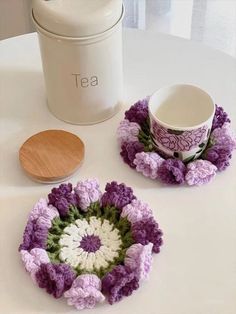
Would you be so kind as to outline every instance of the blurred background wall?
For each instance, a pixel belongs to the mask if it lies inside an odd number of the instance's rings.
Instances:
[[[156,31],[173,35],[200,42],[225,52],[236,57],[236,0],[123,0],[126,8],[126,12],[123,25],[127,27]],[[31,0],[0,0],[0,39],[3,39],[14,36],[34,31],[30,16]],[[86,0],[89,1],[97,1],[95,0]]]

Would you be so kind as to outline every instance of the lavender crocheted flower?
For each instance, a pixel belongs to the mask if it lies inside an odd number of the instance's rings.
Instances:
[[[21,250],[30,250],[34,248],[41,248],[45,249],[46,247],[46,242],[48,233],[48,229],[47,226],[43,225],[38,219],[32,219],[34,220],[29,219],[25,228],[23,237],[23,241],[19,248],[19,252]]]
[[[148,116],[148,99],[146,98],[147,99],[140,100],[133,105],[129,110],[125,112],[125,118],[131,122],[135,122],[141,125],[145,122]]]
[[[52,227],[51,226],[51,222],[54,218],[59,216],[59,214],[56,208],[51,205],[48,205],[46,199],[41,198],[35,205],[33,209],[31,211],[29,217],[30,220],[37,220],[38,224],[39,224],[48,228]]]
[[[150,271],[151,270],[152,260],[152,251],[153,245],[154,244],[150,243],[146,245],[139,244],[135,244],[133,245],[126,251],[125,264],[127,266],[135,272],[139,280],[147,279]]]
[[[35,274],[39,268],[41,264],[50,262],[47,252],[43,249],[39,248],[34,248],[29,252],[25,250],[21,250],[20,253],[22,261],[27,272],[29,272],[33,280],[35,281]]]
[[[122,157],[125,163],[127,163],[131,168],[135,168],[137,166],[134,164],[134,160],[136,156],[136,154],[142,152],[144,149],[144,145],[141,143],[137,141],[135,142],[129,142],[125,143],[121,146],[121,150],[120,154]]]
[[[137,171],[142,173],[143,175],[152,179],[156,179],[157,177],[157,171],[164,160],[164,159],[157,154],[158,153],[150,152],[139,152],[141,153],[136,153],[135,158],[133,162],[134,165],[136,165],[136,169]]]
[[[121,121],[119,126],[117,130],[117,135],[120,146],[121,145],[127,142],[134,142],[138,140],[138,138],[139,132],[141,128],[138,123],[132,122],[128,121],[130,120],[124,119],[125,120]]]
[[[199,186],[205,184],[209,182],[213,179],[216,174],[217,168],[210,162],[206,160],[201,160],[199,159],[188,164],[187,167],[187,172],[185,177],[185,181],[186,181],[188,185],[195,185]]]
[[[132,203],[126,205],[122,210],[121,215],[121,217],[127,217],[127,218],[132,224],[138,221],[152,217],[153,215],[151,208],[145,203],[139,200],[135,199],[130,202]]]
[[[96,275],[92,274],[84,274],[86,275],[81,275],[76,278],[73,282],[72,286],[69,290],[64,293],[64,296],[68,299],[67,301],[68,305],[73,305],[76,309],[81,310],[87,308],[92,308],[98,303],[104,302],[105,298],[104,296],[101,292],[101,281]]]
[[[171,184],[182,184],[184,181],[186,171],[186,167],[182,161],[177,159],[168,159],[164,161],[163,162],[160,166],[157,171],[158,178],[164,183]]]
[[[68,213],[70,205],[74,205],[75,207],[78,203],[78,200],[76,196],[77,195],[72,192],[72,185],[73,184],[70,183],[66,184],[62,184],[57,188],[53,188],[51,192],[48,196],[49,202],[49,204],[51,204],[57,208],[61,217],[65,217]]]
[[[77,186],[75,188],[75,193],[77,194],[78,198],[78,204],[81,209],[85,211],[87,211],[87,209],[90,205],[90,204],[98,201],[99,200],[100,200],[102,194],[99,188],[99,184],[97,179],[89,179],[87,180],[78,182]]]
[[[46,264],[41,264],[38,270],[35,275],[36,280],[40,288],[45,288],[48,293],[53,295],[56,298],[60,298],[66,290],[70,289],[71,286],[76,276],[74,270],[73,272],[71,268],[69,265],[65,264],[54,264],[48,263]]]
[[[231,127],[230,123],[226,122],[225,122],[222,127],[214,129],[214,130],[211,134],[210,138],[210,142],[214,145],[217,145],[223,147],[228,147],[226,148],[232,151],[236,148],[236,137]]]
[[[225,170],[229,165],[229,160],[230,160],[232,155],[230,154],[232,153],[231,148],[226,147],[228,146],[223,146],[215,145],[211,147],[204,152],[203,158],[207,160],[217,167],[218,170],[221,171]]]
[[[129,267],[121,265],[117,265],[119,266],[114,267],[112,271],[106,274],[102,280],[102,290],[108,297],[108,301],[111,305],[112,304],[121,300],[124,296],[128,296],[132,294],[134,290],[138,289],[139,285],[138,279],[136,275]]]
[[[153,247],[152,251],[155,253],[159,253],[160,251],[160,247],[163,243],[162,236],[163,234],[159,227],[157,223],[153,218],[148,218],[150,219],[146,219],[137,222],[132,225],[132,235],[135,241],[135,242],[139,243],[143,245],[147,245],[149,243],[153,243]]]
[[[102,206],[115,206],[116,208],[121,209],[126,205],[130,203],[133,199],[136,199],[131,188],[126,186],[125,184],[116,184],[118,183],[114,181],[106,184],[105,191],[106,191],[101,198]]]
[[[217,105],[216,104],[216,109],[215,114],[213,119],[212,130],[216,129],[217,128],[221,128],[225,122],[231,122],[227,114],[222,107],[221,107]]]

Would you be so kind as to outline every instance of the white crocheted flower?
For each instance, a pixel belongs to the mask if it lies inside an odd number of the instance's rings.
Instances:
[[[59,241],[60,249],[60,259],[74,267],[79,266],[82,270],[91,271],[95,269],[105,268],[109,265],[108,262],[112,262],[118,255],[119,250],[122,243],[118,229],[114,228],[114,225],[107,220],[94,217],[90,217],[89,223],[86,219],[79,219],[74,222],[76,223],[70,225],[64,229],[64,232]]]

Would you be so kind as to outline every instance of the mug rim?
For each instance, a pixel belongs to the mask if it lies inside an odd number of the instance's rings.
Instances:
[[[211,95],[210,95],[204,90],[198,86],[190,84],[184,84],[179,83],[181,84],[173,84],[164,86],[153,92],[148,101],[148,109],[149,113],[155,121],[164,127],[168,129],[171,129],[179,131],[186,131],[196,129],[201,127],[207,124],[209,120],[211,120],[213,117],[215,113],[215,102]],[[151,103],[154,97],[159,93],[165,89],[177,87],[182,87],[180,86],[191,87],[196,88],[205,94],[209,97],[213,106],[211,115],[206,119],[202,123],[191,126],[175,126],[167,123],[163,121],[156,117],[151,108]]]

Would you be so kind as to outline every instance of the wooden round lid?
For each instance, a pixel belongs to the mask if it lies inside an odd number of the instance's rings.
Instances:
[[[36,134],[29,138],[21,147],[19,153],[19,159],[22,167],[29,176],[35,180],[45,183],[53,183],[62,181],[72,175],[79,167],[84,158],[84,145],[79,137],[71,133],[61,130],[47,130]]]

